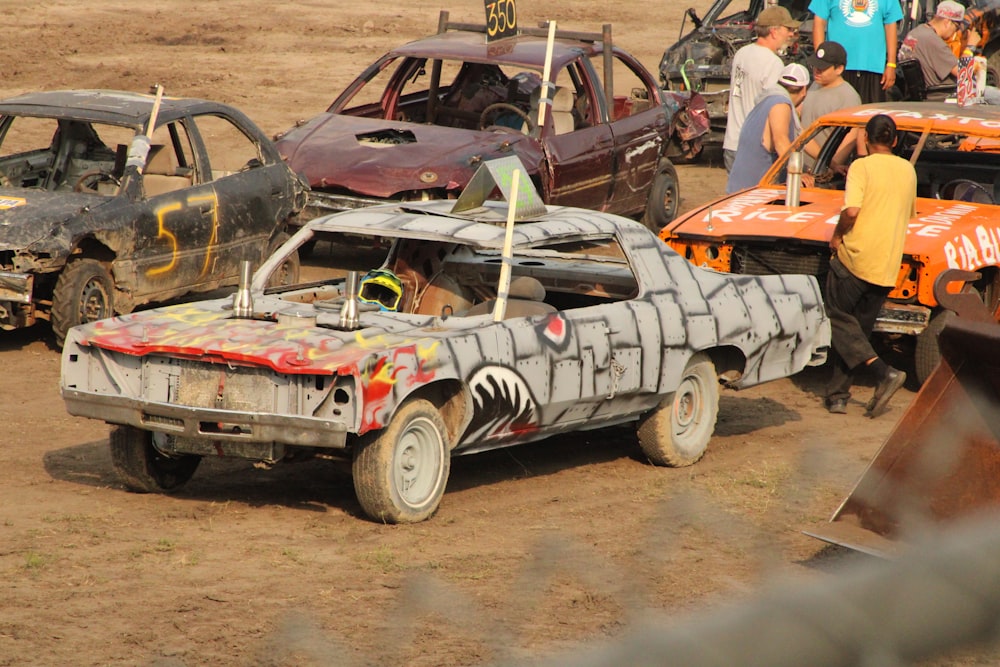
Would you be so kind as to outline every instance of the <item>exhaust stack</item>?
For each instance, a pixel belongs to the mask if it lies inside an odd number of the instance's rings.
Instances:
[[[800,195],[803,164],[803,154],[800,152],[793,152],[789,157],[787,167],[786,190],[786,206],[793,208],[800,206]]]
[[[340,315],[339,328],[346,331],[357,329],[359,324],[357,297],[359,279],[357,271],[349,271],[346,278],[344,300]]]
[[[234,317],[247,319],[253,317],[253,301],[250,289],[251,275],[251,265],[249,261],[245,260],[241,264],[241,270],[239,286],[233,297],[233,309]]]

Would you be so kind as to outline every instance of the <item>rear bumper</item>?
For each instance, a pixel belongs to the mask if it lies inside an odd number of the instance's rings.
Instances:
[[[923,332],[929,324],[932,312],[930,308],[923,306],[885,302],[879,314],[874,327],[874,332],[910,335],[917,335]]]
[[[63,387],[62,394],[68,412],[73,415],[87,417],[113,424],[133,426],[144,430],[157,431],[180,437],[219,442],[252,442],[328,448],[345,448],[348,432],[346,425],[340,422],[303,416],[244,412],[159,403],[118,396],[112,396]]]

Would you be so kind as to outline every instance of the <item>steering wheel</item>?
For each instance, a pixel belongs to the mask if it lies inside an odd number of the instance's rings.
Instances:
[[[955,179],[944,184],[939,191],[939,198],[942,199],[962,201],[987,204],[996,204],[994,197],[987,189],[977,182],[967,179]]]
[[[98,184],[108,182],[113,183],[116,187],[120,188],[121,184],[120,180],[110,172],[97,168],[88,171],[82,174],[74,186],[73,191],[80,193],[85,192],[93,194],[98,194]]]
[[[528,114],[515,105],[504,102],[498,102],[488,106],[481,112],[479,120],[479,130],[513,130],[517,133],[517,130],[508,126],[499,125],[495,125],[490,122],[493,116],[497,115],[501,111],[507,111],[513,113],[524,121],[527,125],[529,132],[534,130],[535,124]]]

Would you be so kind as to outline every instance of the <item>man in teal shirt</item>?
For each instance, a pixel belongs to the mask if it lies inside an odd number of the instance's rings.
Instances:
[[[825,41],[830,40],[840,43],[847,51],[847,63],[843,76],[859,93],[862,103],[886,102],[886,91],[894,85],[896,74],[896,60],[898,40],[896,23],[903,18],[898,0],[812,0],[808,9],[815,14],[813,34],[814,48],[818,48]]]

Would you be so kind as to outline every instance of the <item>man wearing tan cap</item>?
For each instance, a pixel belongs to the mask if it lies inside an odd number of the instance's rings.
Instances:
[[[770,6],[759,13],[755,27],[757,38],[755,42],[744,46],[737,51],[733,58],[726,131],[723,144],[724,160],[727,172],[731,171],[739,143],[739,137],[745,119],[755,105],[759,96],[763,91],[776,85],[784,64],[776,52],[792,43],[801,22],[793,20],[788,10],[780,6]]]

